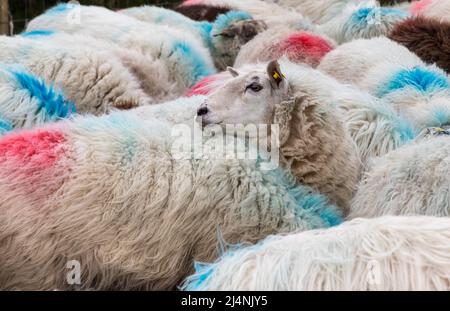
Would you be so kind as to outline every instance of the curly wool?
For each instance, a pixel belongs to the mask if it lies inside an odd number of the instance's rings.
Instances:
[[[80,289],[172,289],[192,271],[194,261],[214,261],[218,256],[216,247],[222,239],[230,243],[254,243],[268,235],[330,226],[340,222],[341,218],[337,208],[326,203],[326,199],[309,188],[295,185],[292,177],[281,171],[264,172],[259,169],[258,160],[182,159],[175,157],[172,133],[174,122],[184,122],[188,111],[194,114],[203,97],[194,97],[189,100],[181,99],[173,103],[140,108],[135,111],[117,112],[101,117],[79,117],[72,121],[4,137],[0,142],[1,180],[9,182],[0,182],[1,203],[0,224],[0,289],[63,290],[72,288],[66,281],[65,269],[68,260],[79,260],[82,272]],[[158,120],[159,113],[168,116],[168,110],[177,115],[170,120]],[[207,142],[214,146],[214,139]]]
[[[380,158],[374,159],[359,185],[357,193],[352,201],[350,218],[361,217],[377,217],[383,215],[417,215],[450,216],[450,181],[448,175],[450,168],[449,164],[450,156],[450,137],[444,136],[420,140],[415,143],[406,145]]]
[[[398,291],[413,290],[450,290],[450,272],[449,268],[450,254],[447,247],[450,242],[450,219],[434,217],[396,217],[371,219],[356,219],[342,224],[336,228],[309,231],[285,236],[271,236],[254,246],[244,247],[228,251],[216,263],[209,265],[197,265],[197,273],[189,277],[181,287],[185,290],[268,291],[289,291],[358,290],[394,290]]]
[[[54,84],[64,92],[66,98],[75,103],[78,112],[83,113],[102,114],[113,109],[127,109],[151,103],[151,99],[144,93],[134,75],[129,72],[116,57],[107,51],[98,52],[91,49],[73,45],[68,48],[20,36],[12,37],[0,37],[0,57],[5,64],[19,64],[25,66],[34,74],[44,79],[47,84]]]
[[[414,17],[397,24],[389,36],[389,38],[403,45],[418,56],[425,62],[429,64],[435,63],[441,68],[450,74],[450,22],[440,22],[434,19],[421,17]]]

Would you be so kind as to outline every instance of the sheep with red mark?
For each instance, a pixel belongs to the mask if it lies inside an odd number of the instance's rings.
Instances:
[[[432,18],[442,22],[450,22],[450,2],[446,0],[420,0],[422,1],[412,2],[410,10],[412,14],[429,18]]]

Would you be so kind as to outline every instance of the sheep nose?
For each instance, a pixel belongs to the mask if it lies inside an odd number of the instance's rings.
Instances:
[[[209,111],[210,110],[206,107],[200,107],[197,112],[197,116],[201,116],[206,115]]]

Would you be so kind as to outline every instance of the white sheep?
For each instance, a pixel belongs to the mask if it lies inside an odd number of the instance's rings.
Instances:
[[[271,291],[319,291],[323,290],[342,291],[352,291],[381,290],[387,291],[424,290],[450,291],[450,219],[435,217],[406,217],[393,216],[373,219],[355,219],[334,228],[314,230],[285,236],[272,236],[253,246],[234,248],[223,254],[220,260],[211,265],[197,264],[197,273],[187,279],[182,288],[186,290]]]
[[[380,36],[387,36],[394,28],[398,23],[408,18],[409,14],[403,10],[389,7],[380,7],[377,1],[371,0],[372,1],[355,2],[351,2],[343,9],[341,13],[326,23],[318,26],[316,31],[321,32],[330,37],[340,44],[357,39],[364,38],[368,39]]]
[[[21,33],[22,37],[42,42],[46,45],[50,44],[55,45],[57,49],[62,46],[81,47],[97,51],[110,52],[120,61],[137,80],[141,88],[146,94],[150,96],[152,103],[161,103],[178,97],[176,86],[170,76],[169,69],[163,60],[156,58],[152,59],[149,55],[145,55],[137,51],[123,48],[115,44],[97,39],[88,35],[70,34],[60,31],[35,30],[33,31]]]
[[[254,38],[242,47],[236,59],[234,66],[238,67],[245,64],[263,62],[281,58],[285,56],[291,61],[297,63],[306,63],[313,67],[317,66],[325,55],[333,49],[335,45],[334,41],[326,37],[314,33],[313,29],[294,29],[287,27],[273,27],[260,33]]]
[[[155,6],[143,6],[126,9],[119,12],[148,23],[161,24],[170,26],[181,30],[190,32],[195,36],[201,38],[205,47],[209,49],[211,53],[217,68],[223,70],[228,66],[232,66],[241,46],[249,41],[256,35],[267,28],[264,22],[253,20],[249,13],[238,11],[232,11],[219,15],[214,23],[206,22],[200,22],[194,21],[175,11]]]
[[[402,115],[420,129],[433,126],[442,126],[450,123],[450,83],[446,73],[434,65],[427,65],[417,56],[404,47],[385,37],[381,37],[368,40],[356,40],[340,46],[325,56],[318,68],[345,83],[351,83],[388,102]]]
[[[101,117],[87,116],[45,127],[10,135],[0,140],[0,190],[1,196],[0,209],[0,289],[7,289],[142,289],[174,289],[192,270],[194,261],[212,261],[218,257],[216,248],[223,239],[232,243],[255,242],[271,234],[331,226],[341,222],[340,212],[322,196],[307,186],[297,186],[291,176],[280,169],[262,170],[259,159],[226,159],[212,148],[222,137],[206,137],[199,158],[191,154],[184,158],[175,144],[186,132],[184,127],[174,134],[174,123],[185,122],[188,116],[193,117],[204,97],[193,97],[166,104],[138,108],[134,111],[115,112]],[[74,287],[66,282],[66,266],[75,260],[80,263],[81,285]],[[298,97],[296,105],[306,104],[307,100]],[[183,142],[189,142],[188,151],[191,147],[191,132]]]
[[[162,59],[169,70],[170,75],[177,87],[178,96],[202,78],[216,72],[210,53],[203,45],[200,39],[188,33],[163,25],[150,25],[123,14],[117,13],[101,7],[76,5],[63,3],[54,7],[32,20],[27,27],[27,31],[38,30],[45,30],[62,31],[72,34],[84,34],[119,45],[124,48],[137,51],[150,56],[150,63],[155,59]]]
[[[371,157],[383,155],[414,139],[420,130],[416,128],[396,112],[388,103],[357,88],[350,85],[340,83],[333,78],[308,66],[302,65],[296,65],[282,58],[281,63],[283,71],[289,70],[289,74],[285,73],[288,80],[313,100],[326,105],[336,105],[341,112],[340,116],[357,147],[361,162],[364,168]],[[224,83],[233,78],[229,72],[224,72],[204,79],[187,94],[191,96],[201,94],[209,94],[215,90],[223,87]],[[255,65],[246,65],[243,70],[248,71]]]
[[[379,158],[374,159],[359,185],[358,190],[352,202],[350,218],[361,217],[377,217],[381,215],[413,215],[450,216],[450,137],[445,135],[421,139],[414,143],[406,145]]]
[[[75,111],[75,107],[73,103],[64,98],[64,94],[50,85],[48,85],[40,78],[32,74],[25,68],[18,66],[9,66],[1,63],[0,76],[0,136],[14,129],[25,128],[29,128],[39,124],[56,121],[68,117]]]
[[[53,83],[59,88],[63,90],[67,98],[74,102],[79,113],[88,113],[101,114],[115,108],[122,109],[127,109],[151,103],[151,99],[144,93],[135,77],[110,53],[106,51],[99,52],[78,46],[63,47],[63,46],[56,47],[52,44],[47,44],[19,36],[13,37],[2,36],[0,40],[0,59],[7,64],[20,64],[26,67],[33,73],[41,77],[48,83]]]
[[[410,9],[411,13],[413,14],[435,19],[444,22],[450,22],[450,4],[448,0],[423,0],[417,1],[412,3]]]

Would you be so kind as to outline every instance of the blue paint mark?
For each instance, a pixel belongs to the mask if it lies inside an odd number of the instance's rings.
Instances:
[[[432,93],[438,91],[450,89],[450,84],[448,79],[445,75],[420,67],[413,67],[415,68],[401,70],[396,73],[381,87],[377,93],[378,97],[382,97],[396,91],[409,88],[422,93]]]
[[[55,14],[61,14],[69,11],[75,7],[76,5],[77,4],[69,3],[61,3],[49,9],[44,13],[47,14],[51,15]]]
[[[27,72],[13,70],[9,70],[22,88],[28,91],[31,97],[37,99],[38,103],[38,113],[43,109],[51,119],[56,119],[65,118],[76,111],[75,106],[72,102],[65,99],[62,93],[56,91],[52,86],[48,86],[43,80]]]
[[[175,43],[172,49],[172,54],[179,56],[179,61],[186,64],[189,68],[188,72],[192,78],[192,82],[190,86],[192,86],[203,78],[212,74],[215,73],[215,69],[211,66],[207,64],[205,60],[203,60],[199,53],[192,47],[188,43],[184,42],[175,42]]]
[[[401,10],[392,8],[380,7],[371,7],[369,8],[362,8],[357,10],[351,15],[350,19],[353,24],[362,24],[366,25],[371,23],[376,22],[378,17],[386,17],[399,18],[401,19],[409,17],[407,13]]]
[[[11,131],[13,128],[12,123],[7,120],[3,118],[0,115],[0,136],[6,133],[7,132]]]
[[[224,14],[219,15],[213,24],[214,34],[220,33],[234,22],[245,20],[252,19],[252,17],[249,13],[241,11],[231,11]]]
[[[198,30],[200,36],[202,40],[207,46],[211,51],[215,48],[214,47],[212,39],[212,31],[213,27],[212,23],[206,22],[199,22],[195,24],[195,26]]]
[[[19,35],[21,36],[26,37],[30,37],[47,36],[51,36],[55,34],[55,32],[50,30],[32,30],[34,31],[24,32]]]

